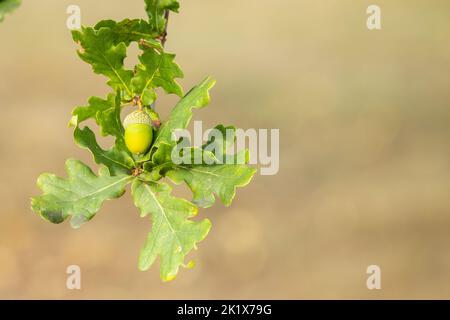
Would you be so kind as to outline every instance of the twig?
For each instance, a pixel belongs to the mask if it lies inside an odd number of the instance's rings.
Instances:
[[[165,27],[162,36],[161,42],[163,49],[165,45],[167,38],[168,32],[167,34],[169,18],[170,12],[169,10],[165,10],[164,16],[165,22]]]
[[[165,44],[167,40],[167,36],[168,34],[167,29],[168,31],[168,25],[170,12],[169,10],[165,10],[164,17],[165,21],[165,25],[164,30],[161,36],[161,44],[164,49]],[[152,110],[155,110],[156,104],[156,102],[153,102],[150,106]]]

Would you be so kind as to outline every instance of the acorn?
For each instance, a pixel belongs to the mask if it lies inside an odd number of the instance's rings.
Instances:
[[[129,114],[124,120],[123,124],[125,131],[125,142],[127,147],[129,151],[135,154],[142,154],[149,150],[152,143],[153,137],[152,121],[149,115],[144,111],[138,110]]]

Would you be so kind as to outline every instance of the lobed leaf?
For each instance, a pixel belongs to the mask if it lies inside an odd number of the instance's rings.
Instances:
[[[175,55],[156,50],[153,48],[147,48],[141,45],[143,53],[139,58],[141,64],[137,66],[135,75],[131,82],[133,92],[140,96],[144,105],[150,105],[157,98],[154,89],[155,87],[162,87],[168,95],[172,93],[180,96],[184,95],[181,86],[174,79],[183,77],[183,73],[178,65],[174,61]]]
[[[75,127],[74,132],[74,139],[77,145],[83,148],[89,149],[93,155],[96,163],[106,165],[113,175],[121,173],[129,173],[131,169],[135,166],[135,162],[132,156],[126,147],[124,141],[124,130],[122,125],[120,116],[121,110],[121,100],[119,92],[117,95],[110,94],[106,100],[96,97],[90,97],[88,106],[80,107],[75,108],[72,113],[73,115],[69,124]],[[115,137],[115,144],[110,150],[103,150],[97,142],[94,132],[87,127],[80,129],[79,124],[90,118],[95,119],[96,123],[100,126],[102,135],[110,135]]]
[[[162,50],[162,46],[160,42],[154,39],[160,35],[152,28],[152,27],[148,22],[142,19],[125,19],[119,22],[111,20],[103,20],[97,23],[94,27],[95,30],[99,30],[102,28],[109,28],[113,36],[114,44],[117,45],[122,42],[127,46],[129,46],[131,42],[139,42],[142,40],[146,40],[146,43],[151,45],[158,50]]]
[[[124,130],[120,118],[121,106],[120,95],[109,94],[106,100],[96,97],[91,97],[88,101],[88,105],[75,108],[72,112],[72,117],[69,124],[72,126],[77,126],[81,123],[89,119],[94,119],[100,127],[102,136],[110,135],[123,140],[123,134]]]
[[[116,144],[111,149],[107,150],[102,149],[97,142],[95,135],[89,127],[85,127],[81,129],[77,126],[74,130],[74,139],[77,145],[83,148],[90,150],[96,163],[105,165],[108,168],[112,175],[129,174],[135,165],[133,157],[132,157],[124,144],[121,140],[116,140]]]
[[[197,208],[191,203],[183,199],[176,198],[170,195],[171,189],[169,185],[150,181],[144,181],[137,179],[132,183],[132,195],[136,206],[140,209],[142,218],[151,213],[152,223],[152,230],[149,234],[139,258],[139,268],[146,271],[154,262],[159,255],[160,259],[160,276],[165,281],[169,281],[175,278],[178,272],[179,267],[185,265],[184,262],[185,257],[192,249],[196,248],[196,243],[204,239],[208,233],[211,226],[210,220],[206,219],[199,222],[195,222],[189,219],[197,215]]]
[[[73,39],[80,44],[82,48],[78,53],[83,60],[92,65],[94,72],[105,75],[111,79],[107,82],[113,89],[123,91],[124,101],[131,101],[135,96],[139,96],[144,105],[150,105],[157,98],[153,88],[161,87],[168,93],[174,93],[182,97],[182,89],[174,78],[182,78],[183,74],[180,68],[174,61],[175,55],[163,52],[162,43],[156,39],[160,36],[150,23],[141,19],[126,19],[119,22],[108,20],[101,21],[93,28],[83,27],[81,31],[72,31]],[[124,60],[126,56],[126,51],[131,42],[138,42],[144,52],[139,58],[141,63],[133,71],[124,69]]]
[[[76,30],[72,31],[72,35],[75,42],[79,43],[82,49],[78,50],[78,54],[82,60],[92,65],[92,67],[95,73],[104,75],[110,79],[108,83],[115,91],[119,90],[124,92],[127,99],[131,100],[133,96],[132,92],[130,88],[130,83],[133,76],[133,71],[124,69],[124,60],[126,56],[127,45],[123,42],[117,43],[115,38],[116,34],[112,29],[104,27],[97,29],[89,27],[84,27],[80,30]]]
[[[178,165],[166,173],[166,176],[176,183],[185,182],[193,193],[193,202],[201,207],[207,208],[212,206],[215,202],[215,198],[214,194],[217,194],[223,203],[227,206],[231,205],[236,193],[236,188],[246,186],[251,180],[257,169],[248,167],[245,165],[230,165],[224,164],[222,165],[189,165],[191,166]]]
[[[131,181],[132,177],[127,175],[123,175],[111,176],[107,168],[103,166],[99,169],[98,177],[93,173],[91,169],[80,161],[71,159],[66,162],[67,179],[60,178],[53,174],[45,173],[38,178],[37,185],[43,191],[43,195],[32,198],[32,210],[39,214],[45,219],[53,223],[62,223],[67,217],[71,217],[71,225],[75,228],[80,227],[83,223],[92,219],[101,206],[104,201],[117,198],[123,195],[125,191],[125,186]]]
[[[210,99],[209,91],[215,84],[215,80],[213,80],[208,77],[201,83],[190,90],[176,105],[171,112],[168,120],[163,124],[158,132],[154,143],[152,149],[157,149],[160,144],[164,143],[172,146],[176,144],[176,142],[172,140],[172,133],[178,129],[186,129],[192,117],[192,108],[203,108],[209,103]]]
[[[212,152],[190,148],[194,158],[196,152],[200,151],[203,157],[220,160],[219,163],[210,164],[176,165],[170,162],[170,154],[176,142],[172,140],[172,132],[177,129],[186,129],[192,117],[192,109],[205,107],[210,101],[209,92],[215,82],[208,78],[189,92],[173,109],[168,120],[163,125],[158,133],[154,146],[156,150],[152,157],[152,164],[145,168],[154,176],[165,175],[176,183],[185,182],[193,193],[193,203],[206,208],[212,206],[215,202],[215,193],[226,206],[230,205],[235,196],[236,188],[246,186],[251,180],[257,169],[247,167],[246,161],[247,150],[237,155],[228,155],[227,150],[236,140],[234,127],[215,126],[215,130],[222,134],[209,138],[203,149],[211,148]],[[241,162],[235,162],[239,159],[245,159]]]
[[[210,133],[207,142],[202,146],[203,158],[210,153],[217,159],[215,163],[224,164],[248,164],[248,149],[241,150],[235,154],[236,133],[236,129],[234,126],[230,126],[216,125]]]

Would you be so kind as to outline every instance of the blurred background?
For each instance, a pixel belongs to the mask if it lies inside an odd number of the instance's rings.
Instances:
[[[25,0],[21,7],[0,24],[0,298],[61,299],[99,298],[152,299],[190,298],[195,299],[257,299],[450,298],[450,75],[450,5],[448,1],[376,0],[382,11],[382,31],[368,31],[366,9],[374,1],[332,0],[231,0],[223,1],[197,0],[183,1],[180,15],[171,15],[167,50],[177,53],[177,61],[186,73],[181,82],[186,91],[209,74],[217,80],[210,107],[195,112],[194,120],[204,120],[204,127],[211,127],[218,123],[233,124],[242,128],[280,128],[280,172],[274,176],[256,175],[250,186],[238,190],[233,206],[226,208],[219,202],[212,208],[200,211],[199,218],[208,217],[214,222],[210,234],[189,257],[197,260],[194,270],[181,270],[175,282],[161,283],[158,264],[145,273],[137,270],[137,257],[152,223],[147,219],[141,219],[127,192],[123,199],[106,203],[95,218],[78,230],[73,230],[68,223],[53,225],[44,221],[30,210],[30,197],[41,193],[34,183],[41,172],[54,172],[65,177],[64,163],[67,158],[79,158],[97,170],[89,153],[75,146],[67,124],[73,107],[85,104],[91,95],[103,97],[109,92],[105,78],[94,74],[90,66],[80,60],[66,24],[68,5],[80,5],[83,25],[94,25],[98,20],[145,17],[143,1],[97,0]],[[82,290],[66,290],[66,267],[75,264],[82,268]],[[381,266],[381,290],[368,290],[366,268],[373,264]],[[177,100],[167,96],[160,98],[157,108],[164,117]],[[136,62],[137,47],[131,47],[126,65]],[[190,193],[181,187],[176,193],[190,198]]]

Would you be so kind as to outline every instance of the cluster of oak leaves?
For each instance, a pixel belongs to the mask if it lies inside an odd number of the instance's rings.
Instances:
[[[209,102],[209,92],[215,82],[208,78],[193,88],[185,95],[175,79],[183,77],[181,69],[174,61],[175,55],[165,52],[161,43],[161,38],[165,31],[166,20],[165,15],[166,10],[178,12],[179,4],[177,0],[145,0],[149,20],[137,19],[117,22],[110,20],[101,21],[93,27],[86,27],[72,32],[74,41],[80,45],[78,52],[81,59],[91,65],[95,73],[106,76],[112,91],[106,98],[90,97],[87,106],[74,108],[70,124],[74,129],[74,140],[80,147],[89,149],[100,168],[97,176],[86,164],[73,159],[66,161],[67,179],[46,173],[39,177],[37,183],[43,194],[32,199],[32,209],[51,223],[60,223],[70,217],[71,226],[77,228],[94,217],[104,201],[117,198],[124,194],[126,186],[130,183],[133,200],[142,217],[150,215],[152,222],[152,228],[141,251],[138,264],[140,270],[147,270],[159,255],[160,261],[160,275],[163,281],[174,279],[180,266],[189,267],[193,266],[192,262],[185,263],[185,256],[208,234],[211,224],[209,220],[193,221],[198,206],[206,208],[213,206],[216,194],[226,206],[230,205],[237,187],[247,185],[256,171],[244,164],[216,164],[177,165],[171,161],[171,152],[178,142],[172,140],[172,131],[187,128],[194,108],[204,108]],[[176,94],[181,98],[172,110],[168,119],[164,120],[155,132],[153,142],[148,152],[139,155],[131,154],[124,143],[124,130],[121,120],[121,113],[124,106],[138,100],[153,119],[157,116],[150,106],[156,100],[156,88],[161,88],[168,94]],[[87,126],[81,127],[82,122],[93,118],[98,125],[102,136],[113,136],[116,142],[112,148],[105,150],[98,144],[95,133]],[[132,70],[124,69],[127,47],[133,42],[137,42],[141,51],[138,65]],[[168,182],[187,183],[193,194],[193,202],[171,196],[171,187]],[[192,155],[196,152],[212,153],[207,157],[219,156],[204,148],[215,142],[225,149],[236,136],[222,139],[211,139],[202,147],[192,147]],[[234,128],[220,125],[215,128],[223,131]]]

